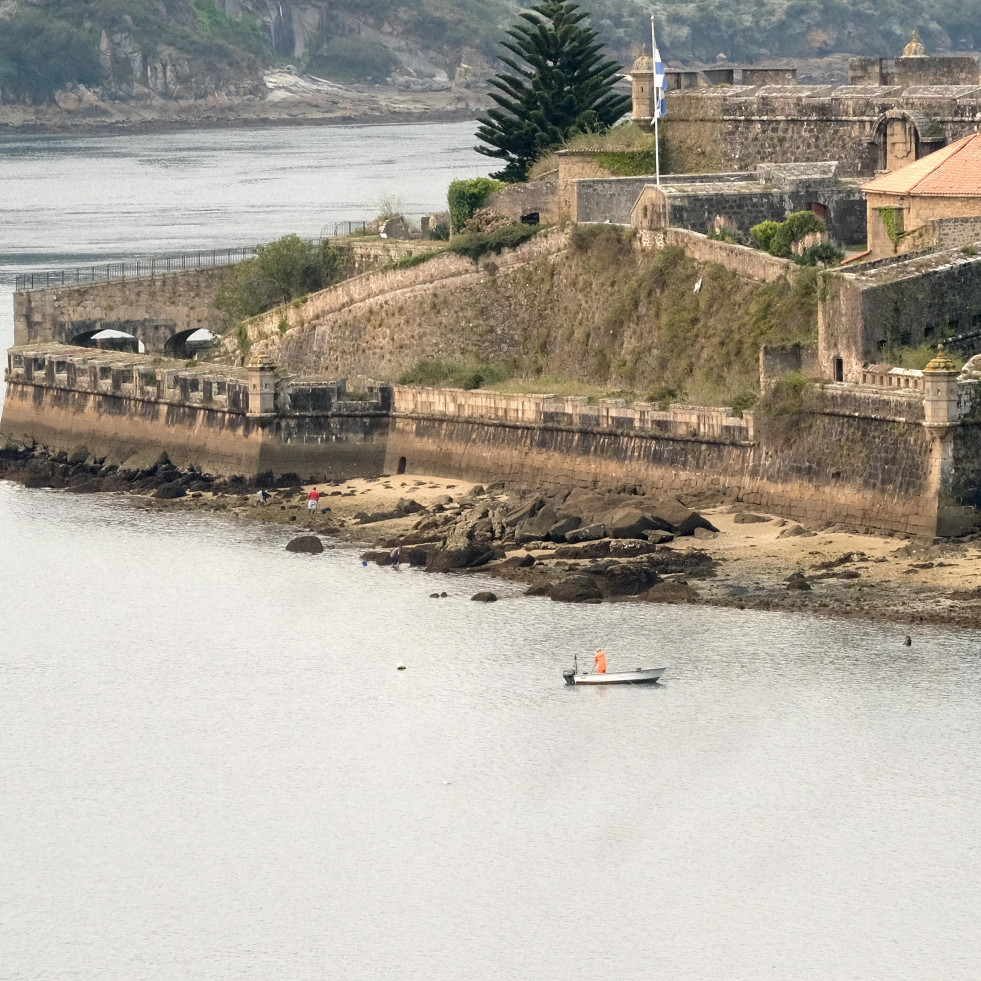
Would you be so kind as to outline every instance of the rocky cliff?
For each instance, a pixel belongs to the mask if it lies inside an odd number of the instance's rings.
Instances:
[[[466,32],[437,25],[425,33],[418,9],[385,0],[364,4],[334,0],[169,0],[146,4],[131,0],[116,0],[111,4],[82,0],[68,8],[54,0],[1,0],[0,5],[0,129],[67,129],[184,122],[205,124],[254,120],[341,119],[475,108],[482,101],[478,90],[491,64],[484,53],[469,46]],[[489,18],[501,4],[485,5]]]

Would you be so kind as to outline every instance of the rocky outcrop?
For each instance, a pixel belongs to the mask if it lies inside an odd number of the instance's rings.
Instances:
[[[319,537],[315,535],[298,536],[287,543],[286,550],[293,553],[312,554],[321,554],[324,550],[323,543]]]
[[[446,495],[421,512],[410,530],[376,544],[390,548],[396,541],[414,548],[428,572],[450,572],[475,568],[498,577],[526,583],[528,595],[546,597],[558,602],[596,602],[642,597],[652,602],[670,602],[670,589],[659,595],[651,590],[680,576],[699,578],[712,575],[714,564],[706,554],[695,550],[676,551],[664,546],[678,534],[713,526],[705,518],[676,499],[649,498],[635,488],[587,492],[556,488],[545,493],[526,492],[488,493],[480,486],[458,500]],[[699,596],[693,589],[679,589],[680,602],[697,602]],[[385,564],[387,551],[365,552],[361,558]],[[583,521],[595,536],[581,541],[578,534]],[[605,525],[591,521],[596,514],[605,515],[613,534],[608,533]]]

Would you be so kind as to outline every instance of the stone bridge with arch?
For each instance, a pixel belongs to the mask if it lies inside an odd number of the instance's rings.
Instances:
[[[19,291],[14,293],[14,343],[54,342],[85,347],[104,346],[182,359],[193,356],[194,344],[188,345],[189,338],[201,329],[219,334],[224,326],[222,315],[216,306],[216,296],[224,270],[219,267],[171,273],[144,278],[57,286]],[[111,332],[107,338],[96,338],[104,331]]]

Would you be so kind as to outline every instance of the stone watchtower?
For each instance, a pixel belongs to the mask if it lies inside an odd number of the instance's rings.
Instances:
[[[958,380],[960,371],[945,353],[941,344],[936,355],[926,366],[923,372],[924,392],[924,424],[929,427],[944,427],[956,424],[959,420],[958,407]]]
[[[632,122],[648,132],[652,124],[656,105],[656,95],[654,85],[654,65],[652,57],[647,54],[645,45],[641,54],[635,61],[630,72],[632,83]]]
[[[275,381],[276,365],[270,358],[263,356],[258,356],[251,361],[247,368],[249,388],[248,411],[249,416],[267,415],[275,413]]]
[[[957,468],[954,453],[955,436],[960,420],[958,408],[958,381],[960,372],[940,346],[936,355],[923,370],[924,396],[924,425],[931,438],[930,476],[937,493],[937,514],[936,535],[943,537],[952,537],[965,534],[972,529],[976,510],[961,504],[954,490],[957,483]]]

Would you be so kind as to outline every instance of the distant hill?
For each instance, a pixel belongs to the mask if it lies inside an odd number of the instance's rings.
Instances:
[[[459,67],[472,79],[489,75],[503,29],[514,20],[519,5],[510,0],[0,0],[0,102],[46,102],[59,90],[83,84],[107,99],[185,98],[262,93],[262,69],[283,62],[328,79],[348,83],[393,83],[408,90],[448,87]],[[930,53],[981,48],[981,0],[698,0],[659,0],[656,6],[659,48],[666,62],[710,64],[721,53],[731,62],[823,57],[837,53],[898,55],[915,27]],[[644,0],[585,0],[582,4],[613,55],[628,65],[648,36],[651,6]]]

